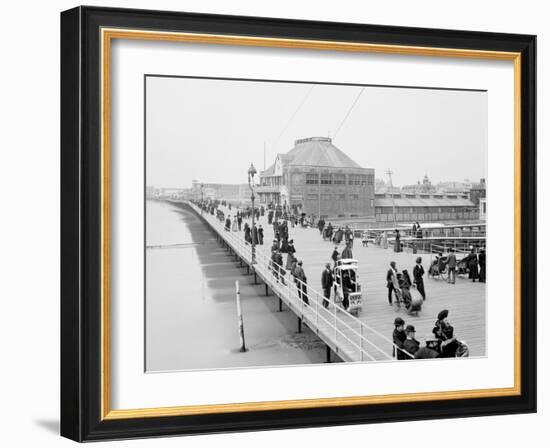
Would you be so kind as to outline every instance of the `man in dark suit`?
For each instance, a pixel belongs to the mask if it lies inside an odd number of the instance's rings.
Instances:
[[[405,323],[403,319],[397,316],[394,321],[394,330],[392,335],[394,347],[393,345],[393,356],[398,360],[402,360],[406,358],[406,356],[403,352],[403,344],[406,339],[406,334],[404,328]]]
[[[405,328],[406,338],[403,344],[403,349],[410,354],[414,356],[417,351],[418,351],[420,344],[415,338],[415,327],[412,325],[407,325],[406,330]],[[405,354],[404,359],[412,359]]]
[[[390,264],[390,269],[388,270],[386,278],[388,291],[388,300],[390,307],[392,304],[392,293],[396,290],[397,280],[397,275],[396,264],[393,260]]]
[[[426,298],[425,289],[424,287],[423,276],[425,272],[422,263],[422,257],[417,257],[415,266],[413,269],[413,274],[414,282],[416,286],[418,291],[421,295],[424,301]]]
[[[329,263],[327,263],[322,273],[322,280],[321,278],[324,299],[323,300],[323,306],[328,309],[331,292],[332,287],[334,282],[334,278]]]
[[[448,283],[455,284],[456,276],[456,257],[454,253],[454,249],[452,248],[450,249],[449,250],[449,254],[447,257],[447,262],[446,262],[448,270],[448,280],[447,278]]]
[[[479,282],[485,283],[486,281],[486,256],[485,249],[481,248],[478,255],[479,271]]]
[[[307,278],[304,270],[303,269],[303,263],[300,259],[298,262],[294,272],[296,287],[297,285],[298,294],[299,298],[307,305],[309,304],[307,293]]]
[[[338,259],[340,254],[339,254],[338,250],[338,246],[335,246],[334,250],[331,256],[331,260],[332,259],[334,264],[334,268],[336,268]]]

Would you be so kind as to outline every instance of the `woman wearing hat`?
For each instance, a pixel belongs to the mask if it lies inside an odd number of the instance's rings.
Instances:
[[[440,350],[442,358],[446,358],[455,357],[457,349],[459,344],[454,336],[454,328],[448,321],[449,310],[445,309],[438,314],[438,320],[436,321],[432,332],[440,342]]]

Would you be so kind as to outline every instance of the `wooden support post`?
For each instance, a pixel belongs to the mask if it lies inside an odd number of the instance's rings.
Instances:
[[[331,363],[331,350],[329,346],[327,344],[326,347],[326,361],[327,363]]]
[[[298,319],[298,333],[302,333],[302,320],[299,316]]]
[[[240,291],[239,282],[238,279],[235,283],[236,287],[236,303],[237,307],[238,323],[240,343],[241,347],[240,348],[240,352],[246,352],[247,350],[245,344],[244,329],[244,325],[241,306],[240,297]]]
[[[265,295],[268,296],[269,294],[268,286],[269,285],[265,284]]]
[[[279,312],[282,312],[282,301],[279,297]]]

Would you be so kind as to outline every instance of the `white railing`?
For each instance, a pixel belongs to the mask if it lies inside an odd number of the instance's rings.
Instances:
[[[367,360],[376,361],[375,355],[385,360],[392,359],[391,350],[400,350],[407,356],[413,359],[412,355],[398,347],[388,338],[331,301],[326,309],[323,304],[325,297],[309,285],[294,277],[281,266],[275,263],[265,254],[257,250],[255,254],[256,261],[252,266],[252,254],[251,245],[245,241],[242,232],[227,231],[224,224],[214,215],[203,213],[203,217],[237,255],[247,263],[251,265],[255,274],[260,276],[267,286],[300,318],[304,321],[339,354],[353,361],[363,361]],[[188,203],[199,215],[201,210],[194,204]],[[386,345],[389,350],[384,350],[380,345]],[[371,339],[379,339],[378,344]]]

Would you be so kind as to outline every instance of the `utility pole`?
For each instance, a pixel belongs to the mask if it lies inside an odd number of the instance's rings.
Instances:
[[[266,144],[264,140],[264,165],[263,163],[264,167],[263,169],[265,172],[266,168]]]
[[[388,169],[385,174],[387,174],[389,178],[390,191],[392,203],[392,209],[394,228],[396,225],[395,203],[393,192],[392,176],[393,172],[389,169]]]
[[[318,219],[320,219],[321,215],[321,170],[319,167],[318,178]]]

